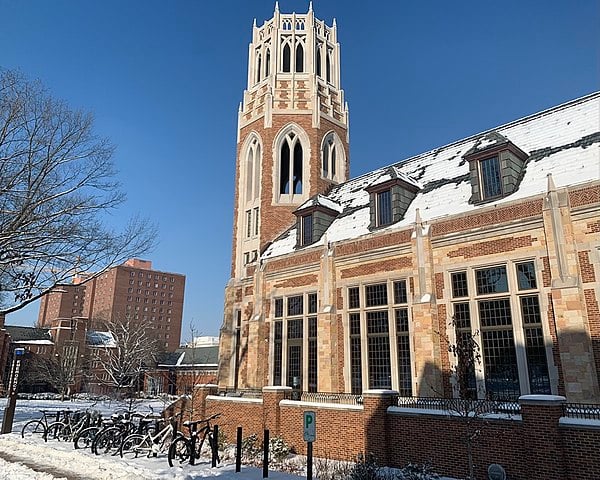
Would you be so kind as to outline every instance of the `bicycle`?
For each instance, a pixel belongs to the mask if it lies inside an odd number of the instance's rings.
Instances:
[[[184,426],[189,430],[189,437],[182,435],[178,436],[172,443],[168,452],[168,462],[171,467],[187,462],[194,464],[195,459],[199,459],[201,455],[203,445],[206,439],[211,451],[216,456],[217,462],[220,462],[217,441],[213,434],[213,429],[210,424],[211,420],[218,418],[222,415],[218,413],[207,418],[191,422],[189,421],[184,422]],[[197,425],[203,423],[205,424],[198,430]]]
[[[54,416],[56,422],[60,420],[61,416],[68,415],[72,410],[40,410],[42,417],[30,420],[22,427],[21,434],[22,438],[33,437],[36,435],[40,435],[46,442],[47,440],[48,427],[52,422],[52,419],[49,423],[49,417]]]
[[[112,451],[112,455],[117,455],[124,439],[132,433],[139,433],[146,432],[153,427],[151,425],[154,421],[146,416],[135,413],[127,412],[125,417],[119,421],[97,433],[91,445],[91,450],[95,455],[106,454]],[[133,420],[134,417],[140,417],[140,422],[136,425]]]
[[[174,438],[183,434],[177,431],[177,422],[174,420],[182,414],[180,413],[168,418],[165,427],[153,435],[153,432],[149,431],[145,434],[131,434],[124,439],[119,450],[120,456],[127,458],[137,458],[140,456],[146,456],[148,459],[151,455],[155,457],[160,453],[165,452],[170,446]]]
[[[84,412],[77,411],[71,414],[65,415],[62,421],[54,422],[47,427],[48,431],[47,435],[60,441],[75,441],[75,437],[81,433],[85,429],[98,423],[100,416],[98,411],[90,411],[89,409]]]

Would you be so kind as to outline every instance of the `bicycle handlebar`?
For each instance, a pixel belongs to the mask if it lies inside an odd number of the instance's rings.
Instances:
[[[208,424],[209,421],[213,419],[219,418],[222,414],[220,413],[216,413],[211,416],[204,419],[193,421],[188,421],[184,422],[184,426],[190,429],[192,427],[204,422]]]

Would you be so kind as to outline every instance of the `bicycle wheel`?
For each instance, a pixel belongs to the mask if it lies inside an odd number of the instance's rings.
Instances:
[[[117,453],[123,439],[123,433],[121,429],[117,427],[111,427],[97,434],[92,444],[92,450],[96,455],[105,454],[110,452]]]
[[[34,437],[43,438],[46,442],[46,429],[45,425],[42,421],[38,420],[30,420],[22,427],[21,434],[22,438],[30,438]]]
[[[85,449],[90,448],[93,442],[95,437],[98,433],[100,431],[100,427],[88,427],[80,432],[75,436],[74,443],[74,449]]]
[[[149,457],[152,450],[152,446],[150,440],[146,436],[139,434],[133,434],[126,437],[121,444],[119,451],[120,456],[124,458],[132,459],[145,456]]]
[[[52,422],[47,428],[46,438],[49,439],[61,441],[64,441],[68,440],[68,429],[67,425],[61,422]]]
[[[192,452],[191,444],[187,438],[183,437],[177,437],[173,442],[169,448],[168,454],[168,458],[169,466],[178,466],[184,463],[189,462]]]

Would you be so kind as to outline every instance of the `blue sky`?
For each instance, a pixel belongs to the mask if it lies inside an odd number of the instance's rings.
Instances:
[[[115,224],[138,212],[160,225],[159,244],[149,258],[157,269],[187,275],[183,328],[185,337],[192,322],[200,333],[217,336],[222,321],[223,295],[230,268],[237,111],[247,79],[247,55],[253,18],[260,24],[271,17],[275,2],[266,0],[215,2],[200,0],[157,1],[153,0],[0,0],[0,67],[21,70],[27,77],[40,79],[55,96],[95,114],[97,134],[110,138],[117,148],[114,159],[128,200],[114,216]],[[329,24],[336,18],[341,52],[342,85],[350,108],[350,152],[352,177],[597,90],[600,85],[600,8],[597,0],[557,1],[398,1],[313,1],[315,14]],[[38,303],[7,317],[7,324],[32,325],[37,317]],[[279,2],[281,12],[307,12],[308,0],[283,0]]]

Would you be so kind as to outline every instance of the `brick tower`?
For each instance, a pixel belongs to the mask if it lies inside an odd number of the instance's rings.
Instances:
[[[239,111],[232,266],[232,278],[246,277],[246,267],[256,262],[263,247],[287,229],[294,221],[293,211],[311,196],[327,190],[331,184],[345,182],[348,178],[348,112],[340,85],[340,59],[336,24],[330,27],[314,17],[311,4],[306,14],[281,14],[276,3],[274,17],[258,28],[254,23],[252,41],[249,46],[248,82]]]
[[[267,367],[269,324],[266,320],[269,304],[262,294],[262,276],[260,272],[260,252],[295,223],[294,211],[311,197],[326,191],[333,185],[347,181],[349,176],[348,109],[340,83],[340,50],[335,19],[331,27],[314,17],[311,2],[306,14],[282,14],[276,2],[273,17],[261,26],[253,25],[252,40],[249,46],[248,81],[238,115],[236,175],[231,279],[225,291],[224,319],[220,339],[219,383],[225,386],[244,387],[259,387],[268,383]]]

